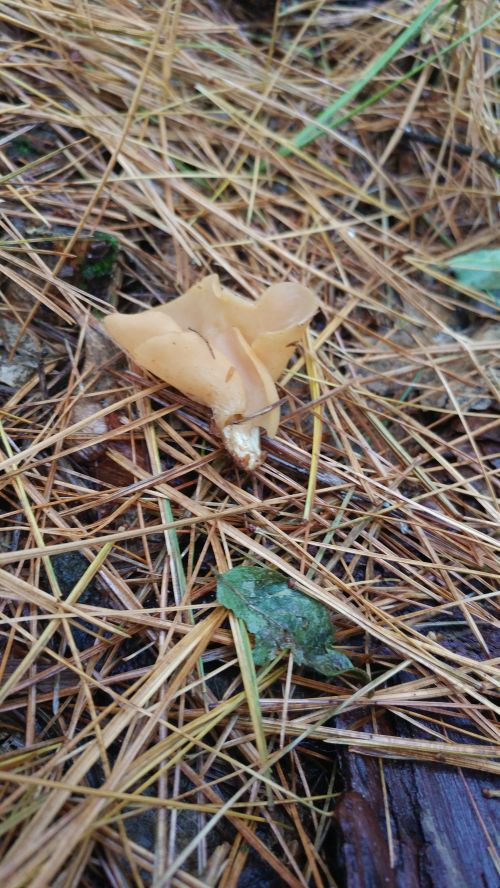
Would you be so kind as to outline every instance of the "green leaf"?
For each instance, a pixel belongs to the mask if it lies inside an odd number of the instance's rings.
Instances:
[[[451,269],[462,284],[483,291],[500,289],[500,249],[486,249],[473,251],[455,257],[446,262],[446,266]]]
[[[281,650],[291,650],[296,662],[330,677],[354,668],[348,657],[333,648],[334,634],[329,612],[325,606],[290,586],[285,578],[277,571],[260,567],[238,567],[218,576],[217,585],[217,600],[245,622],[247,629],[256,636],[253,657],[256,664],[264,664],[275,656]]]

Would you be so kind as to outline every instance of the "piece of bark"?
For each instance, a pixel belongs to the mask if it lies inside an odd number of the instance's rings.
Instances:
[[[336,859],[333,864],[341,888],[383,888],[387,885],[404,888],[499,888],[498,858],[493,846],[499,833],[498,800],[487,797],[487,791],[495,787],[495,780],[488,775],[438,764],[384,759],[382,763],[393,848],[393,882],[387,881],[388,847],[386,824],[386,806],[384,802],[379,761],[374,758],[339,749],[340,769],[346,790],[337,805],[334,832],[336,843]],[[385,715],[378,725],[382,732],[417,737],[415,729]]]
[[[347,888],[372,888],[377,885],[386,888],[395,888],[394,874],[391,868],[388,844],[372,808],[368,801],[357,791],[345,792],[335,810],[338,861],[337,865],[342,883]]]

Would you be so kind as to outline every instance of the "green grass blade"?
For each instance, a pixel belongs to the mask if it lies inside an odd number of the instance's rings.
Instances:
[[[482,30],[500,17],[500,13],[496,12],[476,27],[457,38],[437,52],[429,56],[423,61],[414,66],[407,72],[399,78],[391,81],[383,88],[367,98],[338,118],[330,122],[329,129],[333,129],[345,123],[367,108],[379,101],[409,79],[418,75],[424,68],[441,60],[453,49]],[[281,150],[280,153],[285,154],[291,153],[293,149],[288,147],[285,151]],[[324,134],[324,128],[320,131]]]
[[[321,112],[317,118],[317,122],[324,126],[328,126],[338,113],[367,86],[369,82],[381,72],[400,50],[404,46],[419,33],[426,20],[431,16],[441,0],[430,0],[419,16],[407,26],[385,51],[369,65],[359,79],[344,93],[334,102]],[[305,146],[322,134],[322,130],[312,123],[302,129],[293,139],[293,146],[300,148]],[[280,153],[288,154],[289,150],[285,149]]]

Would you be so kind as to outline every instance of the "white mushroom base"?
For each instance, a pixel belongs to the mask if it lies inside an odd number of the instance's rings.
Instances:
[[[262,453],[260,445],[260,429],[254,426],[249,428],[246,423],[227,425],[222,431],[222,434],[225,447],[239,465],[249,471],[254,471],[262,462]]]

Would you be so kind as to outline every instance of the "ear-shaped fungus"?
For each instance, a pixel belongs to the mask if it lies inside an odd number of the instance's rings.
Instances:
[[[261,462],[260,427],[273,437],[279,425],[278,396],[275,383],[285,368],[317,306],[316,296],[307,288],[297,283],[283,283],[270,286],[255,303],[221,286],[217,275],[210,275],[201,280],[180,297],[164,305],[132,315],[114,313],[104,320],[106,332],[139,365],[192,399],[211,408],[215,423],[222,435],[226,448],[243,467],[253,471]]]

